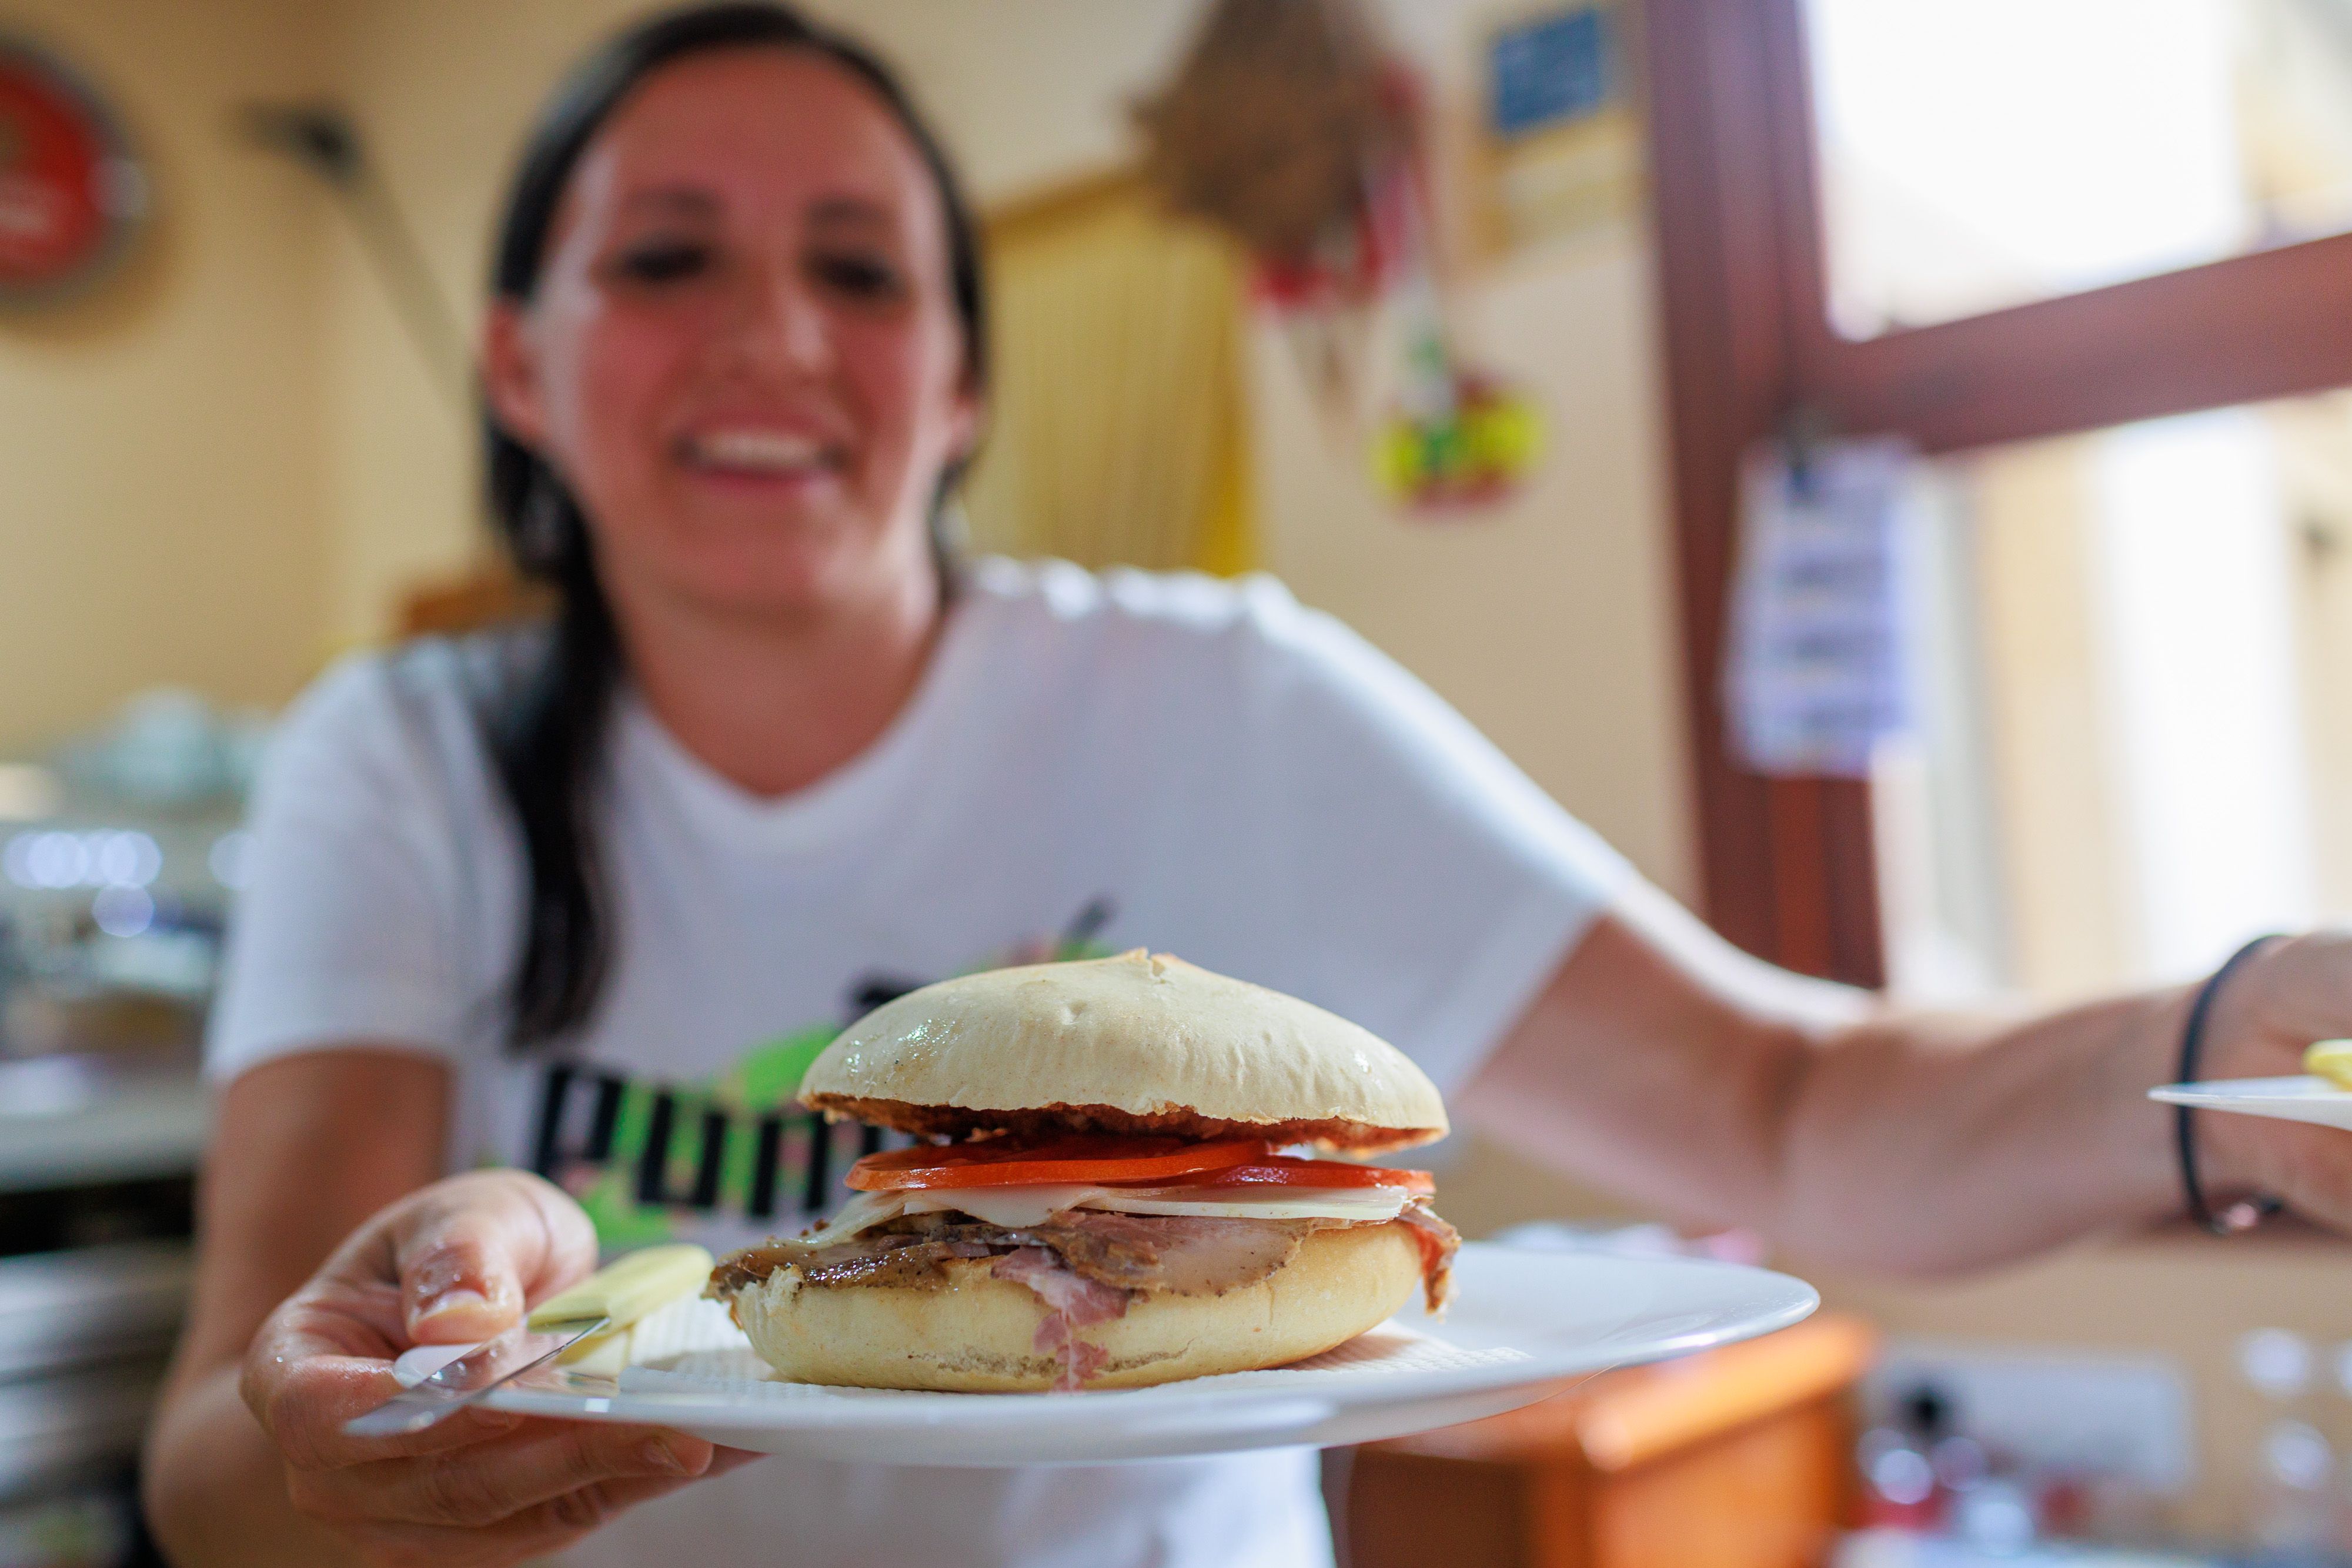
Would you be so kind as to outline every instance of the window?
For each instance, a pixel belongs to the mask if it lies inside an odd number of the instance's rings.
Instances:
[[[2260,932],[2352,916],[2352,393],[2339,392],[1969,451],[1931,461],[1924,476],[1926,713],[1917,737],[1887,748],[1875,773],[1874,813],[1890,978],[1898,993],[1948,1001],[2013,988],[2053,999],[2196,977]]]
[[[1706,914],[1731,938],[1778,963],[1873,985],[1885,977],[1880,898],[1912,899],[1922,883],[1879,862],[1880,826],[1942,809],[1891,785],[1757,776],[1727,755],[1718,691],[1739,457],[1803,411],[1843,434],[1896,434],[1941,458],[1940,483],[1981,511],[1992,486],[2069,464],[2087,494],[2036,548],[2098,549],[2111,656],[2121,657],[2190,550],[2225,538],[2230,571],[2299,586],[2295,509],[2261,498],[2254,474],[2291,475],[2304,460],[2280,431],[2309,413],[2254,411],[2190,425],[2116,428],[2286,399],[2352,383],[2352,239],[2340,158],[2284,159],[2263,137],[2289,106],[2283,89],[2249,96],[2242,75],[2202,78],[2205,106],[2168,140],[2110,138],[2100,117],[2069,112],[2054,82],[2089,98],[2140,57],[2170,58],[2178,32],[2230,39],[2233,74],[2263,66],[2266,28],[2326,29],[2328,55],[2296,54],[2292,69],[2339,69],[2352,10],[2326,0],[2088,0],[2059,8],[2003,0],[1651,0],[1645,24],[1685,661]],[[2109,219],[2066,232],[2028,189],[2053,169],[2084,193],[2102,180]],[[2164,822],[2225,809],[2211,779],[2109,809]],[[2346,742],[2344,727],[2305,716],[2290,728],[2306,753]],[[2170,504],[2193,476],[2232,499],[2189,517]],[[1978,636],[2000,604],[1979,597],[1942,619]],[[2119,719],[2125,749],[2177,744],[2164,730]],[[1941,254],[1923,239],[1966,219],[1979,242]],[[2046,255],[2002,250],[2003,228],[2038,230]],[[2128,712],[2137,681],[2161,666],[2147,661],[2113,692],[2112,716]],[[2323,153],[2338,133],[2321,113],[2296,122]],[[2189,951],[2187,936],[2145,935],[2144,956]],[[2045,442],[2106,430],[2060,463]],[[1906,190],[1947,210],[1890,216]],[[1938,111],[1945,125],[1896,135],[1885,128]],[[1973,113],[1982,134],[1948,136],[1951,116]],[[2352,91],[2326,86],[2311,101],[2352,107]],[[1853,140],[1864,123],[1877,144],[1866,171]],[[2323,616],[2297,636],[2340,635]],[[2315,809],[2313,854],[2331,841]],[[1948,877],[1933,898],[1965,906]]]
[[[1843,336],[1864,338],[2094,288],[2352,228],[2352,5],[2324,0],[1810,0],[1804,5],[1829,318]]]

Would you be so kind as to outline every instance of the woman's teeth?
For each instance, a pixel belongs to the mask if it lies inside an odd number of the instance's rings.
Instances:
[[[838,451],[805,436],[770,431],[725,431],[693,437],[688,445],[688,456],[698,465],[740,472],[783,475],[838,467]]]

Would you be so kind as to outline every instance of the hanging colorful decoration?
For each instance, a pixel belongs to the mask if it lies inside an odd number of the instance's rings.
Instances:
[[[145,182],[112,120],[83,84],[51,57],[20,41],[0,37],[0,302],[24,302],[48,296],[89,278],[118,253],[145,207]]]
[[[1383,494],[1415,512],[1462,512],[1506,496],[1525,475],[1542,447],[1536,410],[1497,375],[1468,366],[1454,347],[1435,240],[1418,77],[1381,49],[1358,0],[1219,0],[1173,81],[1136,111],[1149,145],[1145,170],[1174,209],[1222,226],[1252,255],[1255,297],[1281,324],[1328,423],[1351,444],[1368,436],[1371,475]],[[1376,320],[1396,331],[1393,375],[1370,374]],[[1365,390],[1376,380],[1397,387],[1391,410],[1368,420]]]
[[[1384,421],[1373,438],[1370,453],[1374,481],[1392,499],[1424,513],[1461,512],[1493,504],[1507,496],[1536,463],[1542,449],[1541,423],[1532,402],[1508,387],[1472,371],[1454,371],[1446,375],[1441,400],[1416,409],[1402,405]]]
[[[1377,227],[1396,236],[1391,248],[1401,262],[1392,297],[1402,353],[1396,395],[1370,438],[1369,457],[1373,482],[1393,501],[1419,514],[1464,516],[1508,497],[1539,457],[1542,445],[1541,422],[1532,402],[1495,374],[1466,364],[1452,346],[1430,233],[1430,205],[1421,162],[1417,159],[1398,165],[1373,189],[1370,210],[1384,216]]]

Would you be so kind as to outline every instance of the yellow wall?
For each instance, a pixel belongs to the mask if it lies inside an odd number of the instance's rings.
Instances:
[[[1253,439],[1268,564],[1310,602],[1333,611],[1432,684],[1549,789],[1669,890],[1688,896],[1694,881],[1675,634],[1648,253],[1630,226],[1510,264],[1469,281],[1458,307],[1461,347],[1473,361],[1513,378],[1543,409],[1550,452],[1521,492],[1491,510],[1433,521],[1405,517],[1372,490],[1361,437],[1334,440],[1317,415],[1288,344],[1274,326],[1258,329]]]
[[[309,0],[16,0],[3,25],[52,45],[111,99],[150,164],[156,216],[121,270],[71,303],[0,311],[0,751],[41,742],[83,726],[133,691],[156,683],[185,684],[226,702],[275,704],[290,695],[311,670],[322,639],[325,465],[313,435],[322,373],[318,255],[325,210],[299,173],[231,141],[230,108],[247,97],[316,93],[321,83],[320,37]]]

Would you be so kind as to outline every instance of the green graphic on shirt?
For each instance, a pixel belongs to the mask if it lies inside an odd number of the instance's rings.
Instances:
[[[606,1255],[674,1239],[676,1232],[670,1210],[639,1205],[628,1188],[628,1180],[609,1171],[585,1189],[573,1193],[596,1230],[600,1254]]]
[[[785,1036],[749,1051],[714,1088],[714,1095],[738,1111],[763,1112],[791,1098],[818,1055],[842,1032],[842,1026],[822,1025]]]
[[[593,1175],[574,1174],[572,1188],[608,1252],[674,1239],[679,1219],[713,1207],[734,1214],[748,1214],[754,1207],[764,1118],[779,1122],[778,1131],[768,1138],[772,1161],[797,1143],[802,1160],[787,1162],[787,1169],[805,1169],[805,1145],[824,1124],[789,1104],[809,1066],[840,1031],[838,1024],[799,1030],[752,1050],[717,1081],[704,1084],[621,1082],[603,1160]],[[681,1203],[646,1202],[646,1154],[657,1129],[665,1134],[654,1179],[661,1194],[685,1200]],[[716,1186],[709,1186],[705,1166],[716,1159]],[[824,1195],[801,1192],[791,1197],[821,1202]]]

